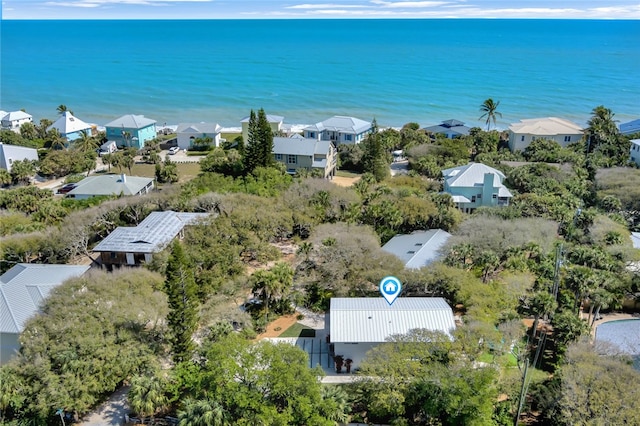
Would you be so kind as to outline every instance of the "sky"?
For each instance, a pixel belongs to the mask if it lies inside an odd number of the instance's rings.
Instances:
[[[529,1],[507,0],[308,0],[94,0],[2,0],[2,19],[281,19],[350,18],[358,19],[385,18],[499,18],[552,19],[640,19],[640,0],[537,0]]]

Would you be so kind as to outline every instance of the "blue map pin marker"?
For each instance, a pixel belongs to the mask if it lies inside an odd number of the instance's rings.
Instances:
[[[383,278],[380,282],[379,289],[381,294],[385,299],[391,306],[400,294],[402,290],[402,286],[400,280],[397,278],[392,276],[388,276]]]

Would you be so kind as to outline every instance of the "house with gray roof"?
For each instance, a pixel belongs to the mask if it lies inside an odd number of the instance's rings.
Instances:
[[[376,346],[389,341],[392,336],[406,334],[415,329],[424,329],[441,332],[450,336],[455,329],[455,322],[452,309],[443,298],[418,297],[414,298],[397,298],[393,304],[389,305],[383,297],[373,297],[371,298],[332,298],[330,304],[329,320],[330,340],[334,348],[334,355],[353,360],[351,368],[357,368],[365,358],[367,352]]]
[[[274,159],[279,162],[285,164],[288,173],[295,174],[299,169],[318,170],[325,179],[335,175],[337,163],[337,150],[331,141],[303,138],[299,137],[274,137],[273,142],[273,151]]]
[[[282,127],[284,122],[284,117],[278,115],[266,114],[267,121],[269,122],[272,131],[274,135],[278,134],[282,131]],[[246,116],[241,120],[242,134],[243,140],[245,144],[248,142],[248,125],[250,116]],[[256,114],[257,117],[257,111]]]
[[[27,321],[38,313],[44,301],[53,289],[59,286],[67,280],[83,275],[91,267],[87,265],[55,265],[18,263],[0,277],[0,365],[4,364],[20,350],[19,336],[22,332]]]
[[[383,246],[382,250],[394,255],[404,262],[406,269],[418,269],[427,266],[441,257],[440,251],[447,241],[451,236],[451,234],[441,229],[429,229],[431,230],[415,231],[410,234],[396,235]]]
[[[0,169],[4,169],[11,173],[12,164],[16,161],[21,161],[25,160],[36,161],[38,160],[38,154],[36,149],[21,146],[6,144],[0,142]]]
[[[90,136],[92,135],[92,126],[73,116],[71,112],[65,111],[47,130],[57,129],[60,135],[68,141],[72,141],[79,138],[84,131]]]
[[[75,188],[67,193],[67,198],[82,199],[86,199],[98,196],[135,196],[147,194],[153,190],[154,186],[154,178],[132,176],[128,176],[124,174],[115,175],[114,173],[107,175],[93,175],[85,178],[76,184]]]
[[[128,114],[120,117],[106,124],[105,125],[106,136],[108,140],[115,141],[118,146],[123,148],[132,147],[139,149],[144,148],[146,142],[153,139],[157,136],[156,129],[156,121],[152,119],[139,115]]]
[[[452,139],[457,137],[469,135],[470,127],[464,125],[465,123],[454,119],[450,119],[442,122],[441,124],[427,127],[422,129],[426,132],[436,134],[444,134],[447,138]]]
[[[634,139],[630,141],[630,161],[635,163],[636,165],[640,167],[640,139]]]
[[[208,137],[212,139],[212,145],[216,147],[220,146],[222,127],[216,123],[208,123],[203,122],[199,123],[180,123],[176,130],[178,147],[187,150],[193,147],[195,139],[204,139]]]
[[[188,225],[192,225],[207,218],[209,213],[192,213],[168,211],[150,213],[141,223],[134,227],[118,227],[92,249],[100,254],[100,262],[110,270],[114,266],[137,266],[151,261],[154,253],[158,253],[168,246],[176,237],[183,238],[183,228]]]
[[[365,121],[357,118],[345,116],[334,116],[325,120],[304,128],[303,133],[305,138],[320,140],[327,140],[331,141],[335,144],[356,144],[361,142],[367,135],[373,131],[373,127],[372,122]]]
[[[444,181],[444,192],[450,194],[455,205],[460,209],[466,212],[471,212],[479,207],[486,206],[507,206],[513,194],[502,183],[506,176],[500,171],[480,163],[470,163],[466,165],[442,170]]]
[[[513,152],[518,151],[522,151],[528,147],[531,142],[537,139],[544,139],[556,141],[562,147],[566,147],[568,144],[580,141],[583,136],[583,129],[576,124],[568,120],[556,117],[526,119],[522,120],[518,123],[511,124],[508,129],[509,135],[509,149]]]
[[[8,129],[13,131],[19,133],[22,124],[34,121],[31,115],[23,111],[13,111],[11,112],[5,113],[3,117],[0,117],[0,124],[3,129]]]
[[[636,119],[629,122],[623,123],[619,125],[619,130],[622,135],[629,135],[640,132],[640,119]]]

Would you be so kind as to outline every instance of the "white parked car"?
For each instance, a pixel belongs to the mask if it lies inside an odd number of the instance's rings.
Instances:
[[[168,153],[171,155],[173,155],[179,152],[180,150],[180,148],[178,147],[171,147],[170,149],[169,147]]]

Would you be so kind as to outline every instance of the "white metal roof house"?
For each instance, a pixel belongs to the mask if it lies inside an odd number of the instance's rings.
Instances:
[[[152,140],[157,136],[156,127],[156,121],[152,119],[144,117],[143,115],[136,115],[131,114],[124,115],[106,124],[105,128],[107,140],[112,140],[116,142],[119,147],[133,147],[139,149],[144,148],[146,141]]]
[[[464,125],[464,123],[460,121],[453,119],[443,121],[440,125],[436,125],[423,128],[423,131],[436,134],[444,134],[447,138],[452,139],[456,137],[469,135],[470,127]]]
[[[357,118],[345,116],[334,116],[323,121],[307,127],[303,128],[303,134],[305,138],[321,140],[329,140],[335,143],[336,145],[341,143],[348,144],[356,144],[361,142],[368,134],[372,132],[372,123]]]
[[[102,196],[121,195],[128,196],[143,195],[149,193],[154,187],[154,178],[121,175],[96,175],[90,176],[77,183],[75,188],[67,193],[67,198],[82,199],[86,199],[97,196]]]
[[[267,114],[266,117],[271,127],[272,133],[276,134],[282,130],[282,126],[284,121],[284,117],[282,116]],[[246,144],[248,140],[248,125],[250,117],[248,116],[241,120],[242,131],[242,135],[244,143]],[[257,117],[257,111],[256,114]]]
[[[334,346],[334,354],[342,356],[353,360],[352,368],[357,368],[366,355],[367,351],[380,344],[389,341],[390,337],[400,334],[406,334],[414,329],[427,329],[433,331],[439,331],[450,336],[455,327],[455,323],[452,309],[443,298],[399,298],[390,306],[384,298],[332,298],[330,306],[330,340]]]
[[[216,147],[220,146],[221,136],[220,136],[222,128],[218,123],[206,123],[202,122],[200,123],[180,123],[176,130],[178,147],[182,149],[188,149],[192,147],[195,139],[210,137],[212,140],[212,145]]]
[[[579,126],[571,121],[555,117],[548,117],[544,118],[538,118],[521,120],[519,123],[514,123],[509,126],[509,147],[512,152],[524,150],[533,140],[540,139],[547,139],[556,141],[560,146],[565,147],[569,144],[580,140],[583,136],[583,129]]]
[[[72,141],[79,138],[82,132],[86,132],[90,137],[92,133],[92,126],[73,116],[70,111],[65,111],[47,130],[57,129],[61,136],[69,141]]]
[[[20,349],[19,336],[29,318],[38,313],[43,302],[52,290],[68,279],[80,276],[91,267],[87,265],[60,265],[30,264],[18,263],[0,277],[0,365],[5,363]]]
[[[418,269],[427,266],[441,257],[440,250],[451,236],[451,234],[441,229],[432,229],[421,231],[415,231],[411,234],[397,235],[388,241],[381,249],[394,255],[404,262],[407,269]]]
[[[630,160],[640,167],[640,139],[634,139],[629,142],[631,142],[630,151]]]
[[[168,211],[150,213],[141,223],[134,227],[119,227],[93,248],[93,252],[99,252],[102,265],[110,268],[123,265],[134,266],[150,262],[153,254],[162,251],[174,238],[182,236],[182,231],[185,226],[194,224],[208,217],[209,213],[191,213]]]
[[[0,119],[0,123],[2,128],[11,130],[18,133],[22,124],[34,121],[31,115],[23,111],[13,111],[5,114]]]
[[[38,154],[36,149],[21,146],[6,144],[0,142],[0,168],[11,172],[12,164],[16,161],[28,160],[37,161],[38,159]]]
[[[623,123],[619,125],[619,130],[622,135],[629,135],[640,132],[640,119],[636,119],[629,122]]]
[[[288,173],[295,174],[298,169],[320,170],[324,179],[335,175],[337,160],[336,149],[331,141],[312,139],[297,137],[288,138],[282,137],[275,137],[273,140],[273,154],[275,160],[284,164],[287,168]]]
[[[512,194],[502,183],[506,176],[500,171],[480,163],[470,163],[466,165],[442,170],[444,181],[444,192],[450,194],[455,205],[460,209],[466,212],[470,212],[479,207],[484,206],[504,206],[508,204]]]

